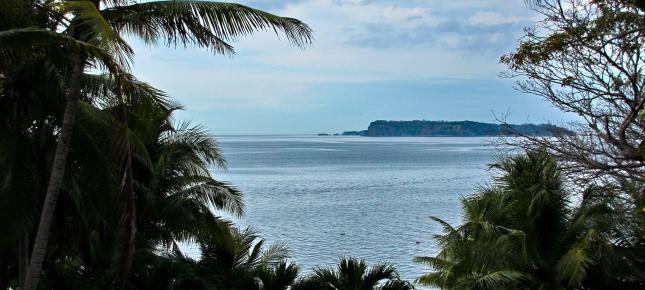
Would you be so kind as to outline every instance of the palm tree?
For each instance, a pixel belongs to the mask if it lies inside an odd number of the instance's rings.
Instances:
[[[171,114],[177,107],[158,108],[156,112],[146,105],[141,110],[131,111],[129,118],[130,122],[129,129],[133,138],[133,149],[134,160],[133,167],[133,178],[137,186],[135,190],[137,214],[137,235],[144,244],[143,247],[153,250],[159,245],[163,245],[168,249],[180,242],[199,240],[217,224],[228,227],[228,222],[223,221],[213,213],[211,209],[224,210],[240,217],[245,212],[241,192],[226,182],[215,180],[209,170],[211,166],[218,166],[225,169],[225,161],[219,147],[212,136],[201,126],[192,126],[188,123],[179,123],[175,127],[171,121]]]
[[[63,109],[56,96],[64,95],[58,81],[50,73],[51,66],[37,59],[24,64],[7,78],[7,88],[0,99],[0,131],[4,137],[0,142],[0,170],[3,182],[0,188],[0,222],[4,232],[0,239],[0,259],[3,269],[0,281],[4,285],[11,281],[13,287],[22,284],[27,264],[30,236],[33,237],[33,216],[37,216],[41,190],[47,185],[40,177],[47,174],[56,141],[57,115]],[[119,179],[113,177],[119,174],[112,163],[116,119],[106,111],[99,110],[85,102],[79,102],[79,120],[72,143],[75,150],[71,152],[69,166],[70,170],[66,177],[63,198],[59,205],[56,228],[56,243],[49,250],[58,253],[57,249],[65,249],[67,254],[75,253],[74,246],[83,245],[85,249],[93,247],[71,241],[83,240],[76,234],[83,232],[90,239],[94,232],[104,228],[106,223],[92,222],[87,231],[78,231],[78,225],[93,220],[104,220],[115,212],[114,207],[109,210],[99,211],[94,210],[108,205]],[[136,93],[139,101],[158,105],[159,92],[144,84],[133,82],[138,86],[122,94]],[[95,76],[87,75],[83,82],[88,102],[100,102],[99,97],[93,95],[93,91],[103,91],[94,87],[99,82]],[[87,269],[95,268],[94,260],[85,260],[83,266]],[[18,284],[12,281],[16,274],[17,270]],[[33,85],[34,81],[43,85]],[[76,253],[69,256],[76,257]]]
[[[240,231],[231,226],[223,226],[219,223],[217,237],[207,238],[199,242],[202,247],[202,258],[197,261],[185,256],[177,247],[166,253],[160,255],[149,251],[137,251],[138,258],[135,263],[137,270],[131,281],[131,285],[136,289],[221,289],[268,290],[277,289],[286,290],[297,279],[298,269],[294,264],[284,261],[286,254],[282,246],[273,246],[263,250],[264,240],[258,238],[254,232],[248,230]]]
[[[139,97],[128,104],[128,129],[133,155],[133,177],[135,188],[137,211],[135,245],[137,254],[133,258],[138,276],[132,280],[139,287],[145,288],[153,285],[155,272],[176,268],[177,276],[171,281],[198,282],[213,276],[232,277],[242,285],[256,285],[254,277],[265,277],[267,285],[277,285],[286,281],[290,272],[296,268],[291,265],[282,269],[277,262],[286,256],[286,248],[276,245],[263,253],[261,240],[251,231],[240,232],[231,229],[230,223],[217,217],[212,210],[224,210],[240,216],[244,210],[240,192],[226,183],[213,179],[209,170],[212,166],[224,166],[225,162],[215,141],[202,127],[172,122],[171,114],[179,107],[168,104],[161,107],[159,99],[165,95],[140,83],[137,88],[123,94],[136,93]],[[121,250],[112,243],[118,237],[119,201],[109,194],[119,184],[120,170],[118,163],[113,161],[118,155],[113,137],[122,131],[119,117],[121,110],[117,105],[100,110],[90,105],[82,105],[73,144],[75,149],[70,155],[70,168],[56,219],[53,243],[50,247],[49,261],[43,276],[44,287],[73,289],[82,285],[97,287],[110,287],[109,276],[117,265],[110,263],[110,257]],[[184,257],[176,244],[187,241],[201,241],[202,246],[220,254],[213,260],[223,267],[210,267],[203,271],[202,261],[196,262]],[[87,75],[84,84],[85,95],[100,103],[110,99],[104,89],[112,87],[110,78]],[[156,252],[172,250],[172,256],[159,256]],[[203,274],[192,276],[190,269]],[[219,284],[228,279],[215,279]]]
[[[216,229],[199,240],[199,244],[201,251],[200,267],[203,269],[202,276],[205,280],[222,289],[257,289],[262,283],[261,277],[265,274],[262,270],[269,267],[277,270],[288,256],[288,249],[283,244],[274,244],[264,248],[266,241],[260,238],[256,232],[249,228],[242,230],[231,227],[216,226]],[[285,273],[288,277],[295,268],[290,267],[290,273]],[[267,279],[268,284],[273,282]],[[284,265],[286,271],[288,266]]]
[[[611,233],[617,230],[612,223],[611,211],[606,200],[599,200],[598,188],[591,188],[584,192],[581,207],[571,207],[562,176],[555,158],[542,151],[530,151],[525,154],[505,158],[493,166],[501,172],[493,186],[482,188],[476,195],[463,199],[464,223],[456,228],[439,219],[433,218],[444,227],[444,234],[436,237],[440,250],[435,257],[416,257],[417,261],[431,266],[436,270],[417,279],[421,284],[430,285],[444,289],[573,289],[603,284],[591,283],[588,273],[594,272],[604,279],[614,279],[600,268],[603,263],[614,263]]]
[[[402,290],[413,289],[412,285],[406,282],[400,280],[395,268],[391,265],[387,264],[378,264],[369,268],[365,260],[349,257],[351,258],[341,258],[336,268],[316,268],[313,275],[296,284],[293,289],[319,289],[342,290],[371,290],[378,289],[383,290],[387,289],[392,290]]]
[[[118,65],[109,53],[92,44],[83,42],[63,34],[52,31],[51,27],[55,25],[55,19],[46,17],[42,9],[35,9],[34,5],[42,5],[41,1],[9,0],[2,2],[0,10],[0,82],[0,105],[3,135],[2,154],[3,170],[10,178],[4,180],[0,195],[3,201],[2,213],[10,214],[16,211],[10,208],[21,208],[21,212],[2,220],[10,221],[2,240],[8,244],[4,249],[18,248],[18,279],[23,282],[28,264],[33,225],[33,207],[41,202],[40,194],[35,193],[44,191],[42,176],[49,176],[49,170],[43,170],[43,167],[51,167],[49,161],[53,159],[52,148],[57,139],[53,138],[62,126],[59,111],[58,101],[66,89],[65,83],[69,80],[63,74],[70,69],[71,55],[82,54],[90,61],[105,68],[109,73],[119,70]],[[55,112],[56,116],[49,115]],[[21,156],[26,158],[15,159]],[[0,284],[4,284],[0,278]]]
[[[290,286],[294,284],[298,276],[299,268],[294,264],[283,261],[274,266],[266,265],[262,265],[258,267],[253,271],[255,276],[261,281],[261,286],[258,290],[287,290]]]
[[[120,35],[122,33],[141,38],[149,44],[155,44],[162,39],[168,45],[193,45],[210,49],[215,53],[233,54],[233,48],[226,42],[251,33],[257,30],[270,29],[283,32],[291,42],[299,46],[303,46],[311,42],[311,30],[303,23],[294,19],[280,17],[241,5],[200,1],[164,1],[145,3],[115,0],[108,1],[95,0],[91,1],[39,1],[29,2],[28,9],[40,12],[44,10],[55,25],[36,31],[40,34],[64,35],[63,39],[75,38],[77,46],[96,46],[112,53],[122,67],[127,67],[129,59],[133,58],[133,52]],[[62,185],[81,93],[81,81],[84,69],[89,65],[87,54],[76,51],[71,56],[66,104],[42,211],[34,243],[24,288],[30,290],[37,287],[47,247],[47,243],[55,208]],[[127,181],[121,190],[125,195],[123,210],[125,212],[123,222],[125,239],[129,240],[128,247],[132,248],[135,227],[133,226],[135,218],[132,199],[132,183]],[[126,144],[123,151],[123,168],[125,180],[131,180],[130,146]],[[122,257],[126,273],[132,258]],[[9,47],[0,49],[4,52],[13,50]],[[114,73],[119,68],[110,63]],[[133,256],[130,250],[125,256]]]

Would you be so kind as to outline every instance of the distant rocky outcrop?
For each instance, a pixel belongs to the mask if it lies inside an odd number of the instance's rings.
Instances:
[[[520,135],[543,136],[551,136],[557,133],[571,134],[571,132],[563,128],[548,124],[523,124],[519,125],[511,124],[498,124],[469,121],[428,121],[424,120],[404,121],[391,121],[380,120],[371,122],[367,130],[359,131],[347,131],[342,133],[342,135],[352,135],[378,137],[430,137],[434,136],[463,137],[492,136],[505,136]]]

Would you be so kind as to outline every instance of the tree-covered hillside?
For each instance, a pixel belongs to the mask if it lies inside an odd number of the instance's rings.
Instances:
[[[562,132],[567,130],[550,124],[524,124],[520,125],[508,124],[496,124],[471,121],[427,121],[423,120],[405,121],[391,121],[379,120],[370,123],[368,130],[360,131],[352,131],[344,132],[343,135],[355,135],[379,137],[396,136],[450,136],[463,137],[486,136],[513,135],[548,136],[552,135],[557,131]]]

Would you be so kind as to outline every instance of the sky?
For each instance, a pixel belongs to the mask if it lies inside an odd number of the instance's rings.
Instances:
[[[338,133],[351,130],[364,130],[373,120],[468,120],[490,122],[502,117],[513,123],[562,123],[572,120],[537,96],[524,94],[514,89],[515,80],[504,79],[499,76],[506,68],[498,62],[502,55],[512,52],[524,29],[540,18],[529,10],[521,0],[421,0],[391,1],[367,0],[289,0],[237,1],[279,15],[300,19],[313,29],[315,39],[310,47],[303,49],[290,45],[284,36],[269,32],[261,32],[232,43],[237,53],[232,57],[214,55],[204,49],[149,47],[134,40],[136,53],[134,72],[139,78],[167,92],[185,108],[176,118],[205,126],[215,135],[248,134],[297,134]]]

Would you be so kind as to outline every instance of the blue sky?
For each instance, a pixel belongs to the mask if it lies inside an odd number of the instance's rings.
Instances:
[[[289,45],[283,37],[264,31],[234,43],[236,55],[230,58],[195,49],[149,48],[140,43],[134,43],[137,53],[134,72],[138,77],[169,93],[186,108],[178,117],[202,124],[218,135],[231,134],[301,134],[366,129],[370,121],[379,119],[398,120],[424,119],[429,120],[469,120],[494,122],[496,117],[505,116],[510,122],[559,123],[572,120],[538,97],[520,93],[513,89],[514,81],[500,78],[498,74],[506,69],[498,63],[500,56],[512,51],[523,30],[538,18],[527,9],[522,0],[452,0],[398,1],[342,0],[286,1],[238,1],[279,15],[297,18],[311,25],[316,38],[312,46],[304,50]]]

